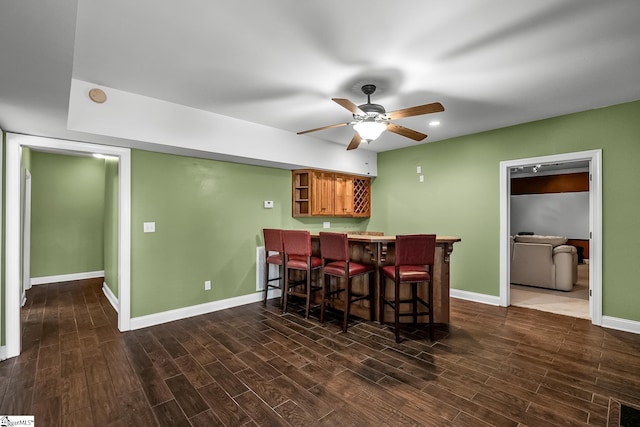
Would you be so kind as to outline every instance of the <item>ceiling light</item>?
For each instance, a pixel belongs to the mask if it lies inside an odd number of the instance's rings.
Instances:
[[[118,159],[119,158],[115,156],[103,155],[105,154],[94,153],[92,156],[95,158],[107,160],[116,159]]]
[[[430,124],[428,125],[432,126],[436,126],[440,125],[440,121],[432,121],[428,123]]]
[[[362,139],[367,142],[370,142],[378,138],[387,128],[387,124],[383,122],[379,122],[372,118],[367,118],[353,125],[355,131],[359,134]]]

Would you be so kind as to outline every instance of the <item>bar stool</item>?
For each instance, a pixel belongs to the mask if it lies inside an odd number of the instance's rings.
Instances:
[[[301,230],[283,230],[282,232],[284,251],[285,255],[284,260],[285,290],[283,306],[283,312],[287,312],[288,298],[291,295],[298,296],[306,299],[305,319],[309,317],[310,305],[312,296],[312,292],[321,289],[321,277],[317,278],[316,287],[312,287],[311,275],[314,270],[320,271],[322,264],[322,260],[318,257],[312,255],[312,249],[310,232]],[[305,279],[292,281],[290,279],[290,270],[305,271]]]
[[[368,298],[370,307],[370,319],[373,320],[375,315],[374,282],[375,266],[351,262],[347,234],[343,233],[319,232],[322,265],[323,282],[322,291],[321,313],[320,322],[324,322],[325,307],[327,302],[341,306],[344,312],[343,323],[343,332],[347,331],[351,303]],[[352,277],[369,274],[368,283],[368,293],[352,293]],[[339,285],[345,283],[343,287],[331,290],[331,280],[326,280],[327,275],[339,278]],[[344,300],[337,298],[331,299],[331,297],[344,292]]]
[[[281,285],[281,281],[283,277],[283,268],[284,262],[283,251],[282,230],[278,229],[269,229],[265,228],[263,230],[265,257],[264,290],[263,305],[266,305],[269,288],[284,290],[284,286]],[[278,265],[278,277],[273,278],[269,278],[270,265]],[[281,295],[280,304],[282,308],[284,295]],[[271,282],[275,282],[276,280],[278,284],[271,284]]]
[[[436,235],[418,235],[397,235],[395,243],[395,265],[383,266],[382,271],[383,276],[380,285],[380,323],[384,323],[385,304],[391,306],[394,311],[394,318],[396,342],[400,342],[399,328],[400,324],[399,320],[400,316],[413,316],[413,325],[417,325],[417,316],[428,315],[429,321],[428,329],[430,341],[434,341],[433,326],[433,293],[431,276],[435,257]],[[394,300],[387,299],[385,292],[386,278],[395,281]],[[428,302],[419,297],[417,284],[424,281],[427,285]],[[400,284],[410,284],[411,298],[401,300],[400,293]],[[410,303],[412,308],[410,312],[400,312],[400,305]],[[419,311],[418,306],[422,306],[423,311]]]

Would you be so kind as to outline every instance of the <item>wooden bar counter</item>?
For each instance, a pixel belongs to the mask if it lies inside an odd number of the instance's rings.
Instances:
[[[374,288],[376,293],[375,297],[376,305],[375,314],[379,313],[378,307],[381,275],[380,274],[380,267],[384,265],[393,265],[395,261],[395,236],[374,235],[366,234],[348,234],[348,237],[352,260],[363,263],[368,263],[376,265],[375,284]],[[449,323],[450,258],[454,243],[462,241],[459,237],[445,236],[437,236],[434,268],[432,274],[434,313],[434,323]],[[369,312],[368,301],[362,301],[352,305],[351,314],[369,320]],[[359,292],[367,288],[366,277],[354,278],[354,291]],[[320,256],[318,233],[312,235],[314,255]],[[385,318],[386,322],[393,321],[393,312],[390,307],[386,307]],[[394,288],[389,282],[385,288],[389,296],[393,296]],[[402,318],[402,321],[411,322],[411,318]],[[425,287],[419,287],[424,293]],[[427,295],[421,295],[425,300]],[[425,318],[418,321],[424,322]],[[407,285],[401,288],[409,288]]]

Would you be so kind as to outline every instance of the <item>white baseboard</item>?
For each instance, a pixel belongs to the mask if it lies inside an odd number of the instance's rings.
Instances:
[[[116,312],[118,312],[118,299],[113,293],[109,287],[106,282],[103,281],[102,291]]]
[[[88,279],[95,278],[104,277],[104,270],[96,271],[70,274],[51,276],[45,276],[41,277],[31,278],[31,285],[37,285],[53,283],[71,281]]]
[[[450,289],[450,297],[481,303],[490,305],[499,306],[500,304],[500,297],[472,292],[454,289]]]
[[[231,298],[168,311],[139,317],[131,318],[131,330],[139,329],[178,320],[210,313],[217,311],[262,301],[263,295],[263,291],[250,294]],[[276,289],[269,292],[268,298],[276,298],[281,295],[281,291]]]
[[[636,321],[618,318],[602,315],[602,322],[601,326],[607,328],[638,334],[640,334],[640,322]]]
[[[6,359],[7,353],[6,346],[0,346],[0,361],[2,361]]]

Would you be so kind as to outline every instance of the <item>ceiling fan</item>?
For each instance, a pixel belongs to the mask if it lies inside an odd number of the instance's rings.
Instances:
[[[444,111],[444,107],[439,102],[402,109],[387,113],[382,105],[371,103],[370,96],[376,91],[376,86],[372,84],[366,84],[361,87],[362,92],[367,96],[367,103],[358,106],[349,100],[341,98],[332,98],[332,100],[346,109],[353,114],[353,121],[335,124],[298,132],[299,135],[317,131],[345,126],[353,125],[355,133],[346,150],[357,149],[361,142],[370,142],[376,139],[380,134],[386,130],[417,141],[425,139],[428,135],[390,122],[392,120]]]

